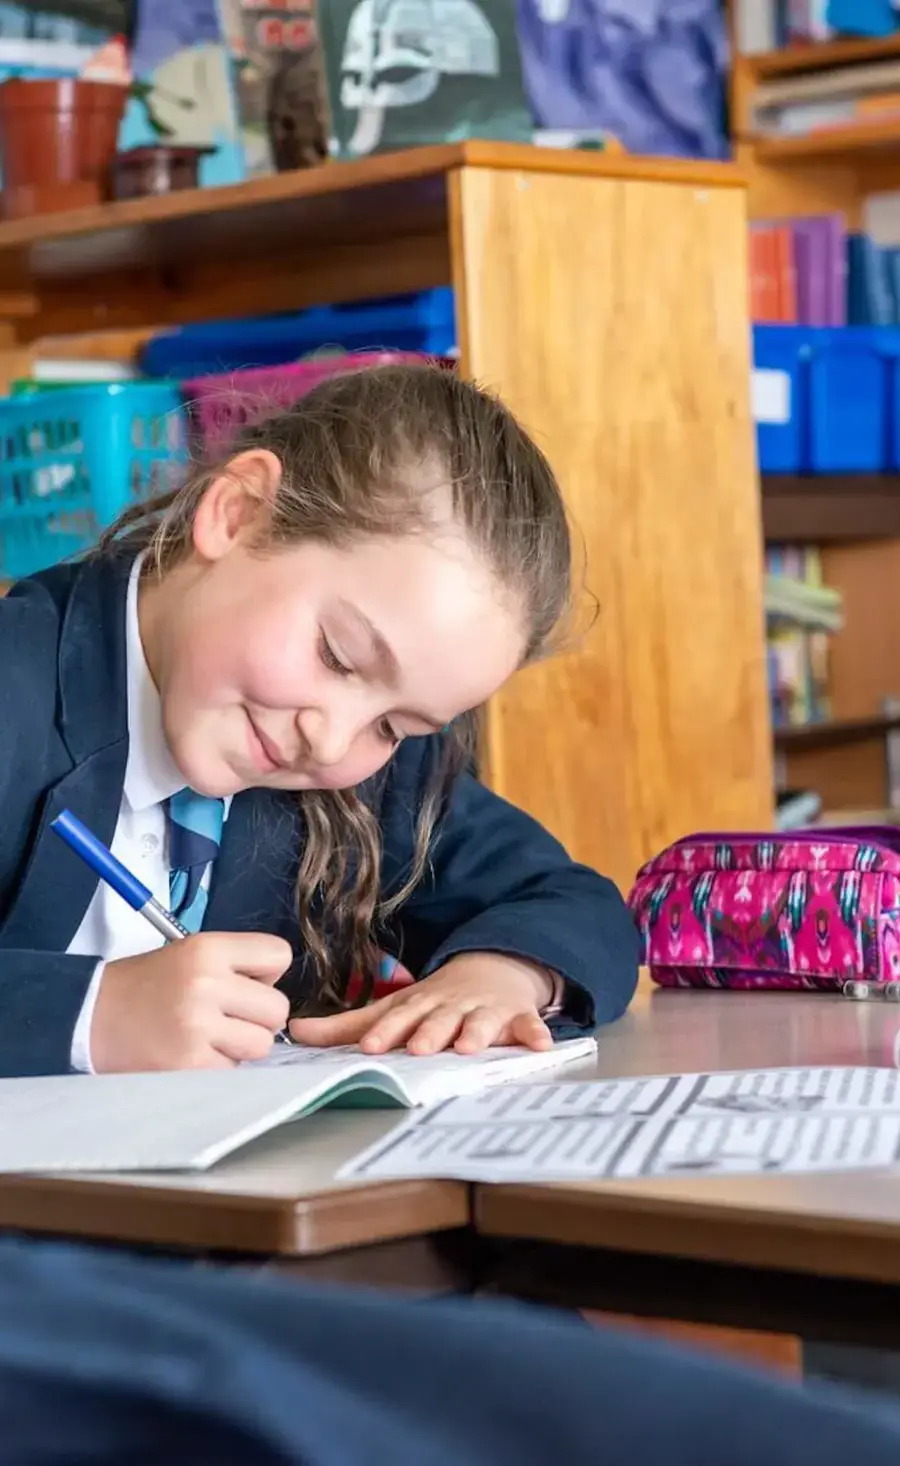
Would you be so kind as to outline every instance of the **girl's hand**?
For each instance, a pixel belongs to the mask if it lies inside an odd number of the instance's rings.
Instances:
[[[453,1047],[460,1054],[475,1054],[493,1046],[520,1045],[536,1050],[550,1049],[554,1041],[538,1010],[551,1000],[554,982],[544,969],[524,961],[493,953],[471,953],[455,957],[433,975],[361,1009],[321,1018],[294,1019],[289,1026],[293,1040],[315,1047],[358,1043],[364,1052],[375,1054],[404,1046],[415,1055],[431,1055]]]
[[[90,1052],[97,1073],[231,1067],[244,1060],[259,1060],[267,1056],[288,1018],[289,999],[274,986],[293,961],[290,945],[279,937],[259,934],[201,932],[152,952],[108,963],[102,973],[90,1033]]]

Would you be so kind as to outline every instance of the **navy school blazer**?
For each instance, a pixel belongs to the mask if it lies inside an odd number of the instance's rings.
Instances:
[[[66,953],[95,891],[96,877],[50,829],[50,822],[67,806],[109,845],[118,820],[128,751],[125,622],[129,559],[120,557],[59,566],[16,585],[0,606],[0,1076],[64,1073],[69,1070],[72,1036],[96,959]],[[459,952],[494,951],[530,958],[562,974],[571,985],[566,1017],[553,1025],[558,1037],[571,1037],[620,1017],[633,995],[637,978],[637,935],[615,885],[569,859],[559,844],[530,818],[465,774],[454,787],[436,838],[431,872],[395,917],[394,949],[416,977],[425,977]],[[309,967],[303,957],[293,889],[304,833],[296,800],[277,792],[251,789],[234,797],[211,882],[205,925],[210,930],[265,931],[289,939],[297,960],[281,984],[296,1005],[309,993]],[[383,847],[382,890],[396,888],[411,864],[416,807],[439,741],[431,737],[404,741],[389,765],[380,800]]]

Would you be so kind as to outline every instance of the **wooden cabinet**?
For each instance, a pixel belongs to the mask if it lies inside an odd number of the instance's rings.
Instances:
[[[6,300],[8,368],[45,338],[101,333],[127,350],[154,326],[453,283],[456,295],[462,369],[500,392],[537,438],[559,473],[570,509],[585,589],[570,644],[561,656],[519,675],[486,710],[483,757],[484,775],[498,792],[537,815],[580,857],[628,885],[639,862],[670,839],[697,827],[767,826],[771,818],[772,780],[761,591],[761,523],[750,412],[746,205],[742,177],[730,167],[469,142],[279,176],[235,188],[175,195],[0,226],[0,313]]]

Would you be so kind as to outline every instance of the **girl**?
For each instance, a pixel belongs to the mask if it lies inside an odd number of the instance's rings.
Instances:
[[[636,936],[618,891],[595,873],[572,863],[552,837],[467,774],[469,715],[521,666],[544,652],[570,596],[570,545],[560,492],[546,460],[501,403],[442,369],[401,365],[332,378],[284,414],[246,431],[230,459],[194,471],[180,490],[128,511],[85,564],[60,566],[19,584],[0,605],[0,706],[7,749],[0,770],[0,1074],[220,1067],[263,1057],[287,1022],[294,1040],[322,1045],[359,1042],[371,1054],[404,1045],[417,1055],[517,1043],[537,1048],[620,1016],[636,987]],[[53,835],[49,823],[67,806],[197,935],[168,946]],[[369,997],[380,949],[401,959],[418,981],[362,1008],[344,1002],[351,976],[361,974]]]

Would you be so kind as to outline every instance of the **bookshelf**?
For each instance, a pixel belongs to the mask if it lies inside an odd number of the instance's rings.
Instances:
[[[897,724],[882,714],[885,699],[900,695],[900,665],[892,630],[900,615],[900,474],[836,477],[764,477],[761,486],[764,528],[767,539],[821,544],[825,580],[843,593],[846,629],[834,639],[831,663],[834,722],[804,730],[783,730],[775,738],[779,757],[786,759],[789,785],[818,789],[828,810],[881,808],[885,801],[887,738]],[[899,33],[887,37],[791,46],[782,51],[734,58],[731,97],[736,160],[747,177],[750,218],[778,218],[841,210],[853,229],[860,226],[863,201],[869,193],[896,188],[900,158],[900,118],[810,135],[754,141],[750,136],[751,103],[755,87],[763,81],[848,65],[900,59]]]
[[[888,538],[900,538],[900,474],[873,475],[763,475],[761,480],[763,525],[766,541],[773,543],[844,545]]]
[[[900,145],[900,116],[871,124],[825,130],[806,136],[795,136],[761,139],[754,144],[756,163],[787,163],[846,157],[855,159],[865,152],[895,151]]]
[[[882,739],[889,733],[900,728],[900,716],[881,715],[868,718],[846,718],[811,724],[807,727],[795,727],[776,729],[774,736],[776,748],[788,752],[792,750],[808,750],[837,748]]]
[[[832,66],[856,64],[870,64],[883,61],[900,59],[900,32],[888,36],[871,38],[843,38],[817,44],[795,44],[782,49],[744,58],[759,81],[822,70]]]
[[[771,823],[772,757],[763,647],[762,541],[750,411],[746,180],[734,167],[499,144],[469,143],[411,151],[259,180],[234,188],[187,193],[0,225],[0,383],[28,370],[35,356],[129,356],[153,329],[182,322],[273,311],[447,284],[454,286],[462,370],[497,389],[535,435],[560,476],[600,614],[565,654],[521,674],[493,700],[485,714],[481,764],[486,782],[545,822],[582,861],[598,866],[627,887],[641,861],[692,827],[766,827]],[[708,567],[698,578],[696,526],[702,521]]]

